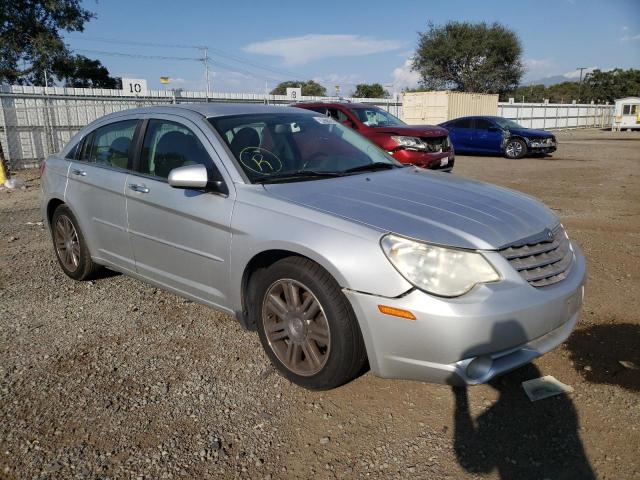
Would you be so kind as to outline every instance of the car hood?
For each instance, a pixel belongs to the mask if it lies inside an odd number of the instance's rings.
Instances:
[[[420,137],[439,137],[448,135],[448,131],[442,127],[427,125],[397,125],[399,126],[381,127],[370,127],[377,133],[392,135],[396,135]]]
[[[531,138],[549,138],[553,137],[553,134],[547,131],[543,130],[522,128],[509,128],[511,135],[518,135]]]
[[[374,227],[379,230],[438,244],[464,248],[492,250],[501,248],[556,226],[559,221],[556,215],[544,205],[531,197],[517,192],[450,174],[433,172],[413,167],[408,167],[389,171],[361,174],[329,179],[263,185],[270,194],[295,203]]]

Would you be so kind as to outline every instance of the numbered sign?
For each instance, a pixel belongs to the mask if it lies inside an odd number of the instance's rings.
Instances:
[[[142,79],[122,78],[122,87],[124,95],[139,96],[148,96],[147,83],[146,79]]]
[[[293,87],[290,87],[286,88],[286,95],[288,99],[293,100],[297,100],[301,99],[302,95],[301,88],[299,87],[291,88]]]

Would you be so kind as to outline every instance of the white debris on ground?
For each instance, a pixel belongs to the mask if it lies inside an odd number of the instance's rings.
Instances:
[[[574,391],[572,387],[557,380],[555,377],[549,375],[542,377],[522,382],[522,385],[528,397],[532,402],[564,393],[570,393]]]

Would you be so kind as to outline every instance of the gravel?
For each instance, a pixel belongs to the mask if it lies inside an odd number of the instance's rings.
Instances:
[[[232,318],[124,276],[108,273],[93,281],[78,283],[61,274],[39,215],[37,171],[20,172],[26,188],[0,191],[0,453],[0,478],[340,478],[359,477],[386,478],[560,478],[640,478],[640,374],[626,365],[640,365],[640,257],[640,135],[592,131],[558,134],[561,149],[552,157],[510,161],[493,157],[457,157],[456,173],[512,187],[540,197],[560,214],[570,234],[581,244],[589,259],[590,279],[581,325],[565,346],[491,384],[457,392],[445,386],[375,378],[370,373],[341,388],[327,392],[308,392],[289,383],[276,373],[262,352],[256,333],[244,331]],[[530,403],[519,385],[522,380],[548,374],[574,387],[575,393]]]

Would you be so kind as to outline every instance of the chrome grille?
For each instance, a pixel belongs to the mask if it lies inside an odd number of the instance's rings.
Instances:
[[[573,252],[570,247],[570,243],[562,227],[558,226],[552,233],[552,237],[546,241],[516,245],[500,250],[501,253],[529,284],[535,287],[545,287],[559,282],[566,278],[570,271],[573,261]]]

